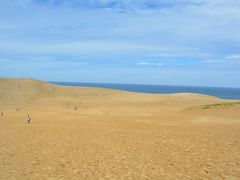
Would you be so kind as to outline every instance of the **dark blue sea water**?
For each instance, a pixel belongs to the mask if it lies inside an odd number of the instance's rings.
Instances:
[[[185,86],[178,86],[158,85],[150,85],[130,84],[117,84],[97,83],[88,83],[68,82],[51,82],[58,85],[71,86],[80,86],[89,87],[108,88],[122,90],[134,92],[138,92],[155,94],[159,94],[180,93],[199,93],[214,96],[225,99],[240,99],[240,88],[230,88],[210,87],[205,87]]]

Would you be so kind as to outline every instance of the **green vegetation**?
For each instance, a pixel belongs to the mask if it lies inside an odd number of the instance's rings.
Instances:
[[[208,104],[197,106],[195,106],[187,109],[207,109],[215,107],[218,108],[218,107],[221,108],[235,106],[240,105],[240,102],[222,102],[218,103]]]

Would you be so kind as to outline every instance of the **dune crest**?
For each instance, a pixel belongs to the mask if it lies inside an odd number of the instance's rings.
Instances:
[[[198,100],[208,101],[217,100],[218,98],[206,95],[200,94],[187,93],[167,94],[164,95],[156,94],[137,93],[118,90],[109,89],[103,88],[79,87],[61,86],[49,83],[42,81],[30,79],[4,78],[0,78],[0,104],[8,104],[25,103],[30,102],[37,101],[42,98],[47,99],[45,98],[61,97],[65,96],[66,97],[74,97],[76,100],[76,97],[90,97],[98,99],[109,96],[110,98],[122,96],[123,100],[125,95],[127,100],[132,97],[133,101],[136,97],[140,98],[138,100],[149,98],[151,101],[155,98],[164,100],[166,99],[170,100],[190,100],[188,101],[200,99]]]

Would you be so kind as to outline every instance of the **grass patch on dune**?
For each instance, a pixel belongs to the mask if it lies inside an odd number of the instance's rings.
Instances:
[[[240,105],[240,102],[221,102],[219,103],[208,104],[197,106],[196,106],[189,108],[186,109],[202,109],[217,108],[222,108],[234,106]]]
[[[233,106],[240,105],[240,102],[220,102],[222,103],[217,103],[211,104],[201,105],[201,109],[207,109],[213,107],[223,107],[221,108],[225,107],[229,107]]]

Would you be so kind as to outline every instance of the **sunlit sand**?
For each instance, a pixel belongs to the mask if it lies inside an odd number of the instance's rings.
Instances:
[[[240,105],[234,101],[224,100],[214,97],[198,94],[189,94],[185,93],[166,95],[160,95],[133,93],[108,89],[59,86],[39,81],[28,79],[0,79],[0,109],[3,113],[0,117],[0,179],[55,179],[166,179],[240,179]],[[230,102],[228,106],[214,106],[215,103]],[[28,125],[28,114],[32,119]],[[21,109],[16,111],[16,107]]]

